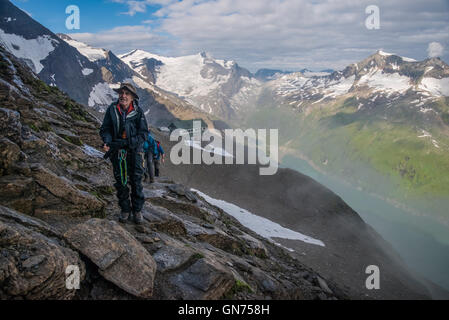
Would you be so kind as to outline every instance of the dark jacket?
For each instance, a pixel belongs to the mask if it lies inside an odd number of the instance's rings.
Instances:
[[[143,146],[148,134],[148,125],[143,111],[134,100],[133,104],[134,110],[127,114],[124,121],[121,122],[121,114],[117,108],[118,102],[112,103],[106,110],[103,122],[100,129],[100,135],[104,143],[108,145],[108,144],[122,138],[120,130],[121,126],[126,132],[126,138],[128,146],[128,149],[139,152],[143,152]]]

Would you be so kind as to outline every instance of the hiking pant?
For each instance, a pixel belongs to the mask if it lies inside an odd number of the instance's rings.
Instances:
[[[147,167],[145,172],[145,176],[147,179],[148,175],[150,177],[150,181],[152,181],[154,180],[154,176],[153,159],[153,154],[150,152],[146,152],[145,155]]]
[[[154,166],[155,176],[158,177],[159,177],[160,164],[160,160],[158,159],[154,159],[153,162],[154,162]]]
[[[143,192],[142,179],[144,172],[144,153],[140,153],[132,151],[127,151],[126,159],[127,177],[127,182],[124,186],[121,178],[125,179],[124,164],[122,160],[122,171],[120,168],[119,152],[114,152],[110,158],[113,166],[113,170],[115,181],[114,187],[116,188],[118,201],[120,207],[123,212],[140,212],[143,206],[145,200]],[[130,189],[131,187],[131,201],[129,195]]]

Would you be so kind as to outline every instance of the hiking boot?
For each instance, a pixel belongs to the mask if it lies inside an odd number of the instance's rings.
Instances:
[[[137,224],[142,224],[143,220],[143,217],[141,212],[140,211],[138,212],[134,212],[134,222]]]
[[[120,215],[119,220],[121,223],[125,223],[127,221],[130,214],[131,213],[127,212],[121,211]]]
[[[155,182],[153,178],[152,180],[151,178],[150,183],[154,183]]]

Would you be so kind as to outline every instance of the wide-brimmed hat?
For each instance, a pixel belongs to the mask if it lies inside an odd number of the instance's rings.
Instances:
[[[135,97],[137,99],[139,99],[137,92],[135,88],[132,84],[128,83],[122,83],[118,89],[112,89],[119,94],[122,89],[126,89],[130,91]]]

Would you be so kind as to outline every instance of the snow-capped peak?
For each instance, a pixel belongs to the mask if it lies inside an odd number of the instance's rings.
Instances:
[[[59,37],[73,47],[75,47],[79,52],[90,60],[90,61],[95,62],[95,61],[107,58],[107,51],[103,49],[99,48],[94,48],[80,41],[75,40],[68,36],[64,34],[57,34],[58,36]]]
[[[384,51],[380,50],[379,49],[376,53],[382,56],[388,57],[386,56],[392,56],[392,55],[400,57],[403,61],[408,62],[416,62],[417,60],[410,58],[396,55],[395,53],[388,53]]]
[[[388,53],[381,50],[378,50],[377,53],[383,56],[387,56],[396,55],[393,53]]]
[[[233,108],[231,99],[241,100],[246,98],[250,90],[247,88],[259,85],[258,80],[252,78],[250,72],[238,66],[234,61],[221,60],[213,58],[211,54],[206,52],[202,52],[192,55],[173,57],[166,57],[150,53],[143,50],[133,50],[118,57],[143,78],[153,83],[164,90],[172,92],[185,99],[193,105],[209,113],[217,113],[222,112],[226,118],[230,108]]]

